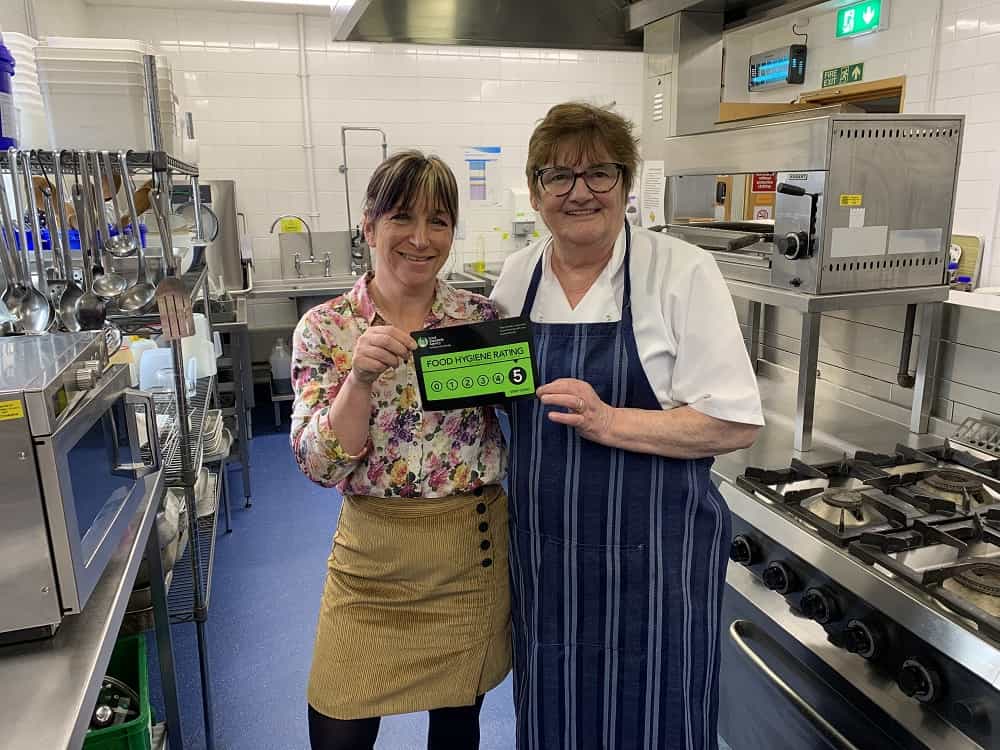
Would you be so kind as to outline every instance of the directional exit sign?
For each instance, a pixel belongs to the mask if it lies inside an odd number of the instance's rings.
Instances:
[[[861,82],[863,80],[864,64],[860,62],[849,65],[824,70],[822,77],[822,88]]]
[[[844,6],[837,11],[836,38],[847,38],[882,30],[888,28],[889,5],[888,0],[865,0],[867,1]]]

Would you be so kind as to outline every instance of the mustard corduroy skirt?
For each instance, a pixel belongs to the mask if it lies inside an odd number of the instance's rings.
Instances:
[[[473,704],[478,696],[500,683],[511,668],[511,647],[506,494],[499,486],[488,486],[478,495],[458,495],[437,499],[411,499],[345,496],[329,562],[308,688],[308,702],[317,712],[336,719],[355,719]]]

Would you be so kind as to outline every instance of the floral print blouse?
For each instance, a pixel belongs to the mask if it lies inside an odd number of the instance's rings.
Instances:
[[[372,324],[384,324],[367,290],[372,274],[360,278],[351,291],[310,310],[299,323],[294,333],[291,376],[295,395],[291,435],[292,448],[300,468],[314,483],[338,488],[345,494],[414,498],[433,498],[470,492],[482,485],[501,482],[506,471],[507,453],[497,418],[492,407],[444,411],[422,411],[413,359],[394,369],[388,370],[373,384],[369,442],[359,456],[349,455],[340,444],[329,425],[329,409],[351,368],[352,352],[358,338]],[[425,329],[496,319],[498,313],[487,298],[451,287],[439,279],[434,301],[424,325]]]

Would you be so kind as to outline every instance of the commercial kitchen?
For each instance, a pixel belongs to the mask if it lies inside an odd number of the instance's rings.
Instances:
[[[711,476],[733,517],[720,628],[719,747],[741,750],[793,748],[1000,748],[1000,224],[1000,4],[991,0],[659,0],[448,3],[416,0],[0,0],[0,163],[3,282],[0,315],[0,748],[307,748],[306,692],[326,565],[342,498],[303,475],[289,446],[291,333],[305,312],[351,290],[374,265],[361,225],[364,190],[379,162],[407,148],[438,154],[456,174],[461,202],[451,252],[440,276],[455,288],[489,296],[509,255],[549,236],[525,178],[528,138],[553,104],[577,100],[609,108],[637,126],[641,170],[626,197],[624,222],[699,246],[713,256],[732,297],[767,421],[752,447],[716,457]],[[514,677],[487,693],[480,717],[482,749],[515,748]],[[384,717],[376,748],[426,747],[425,713]]]

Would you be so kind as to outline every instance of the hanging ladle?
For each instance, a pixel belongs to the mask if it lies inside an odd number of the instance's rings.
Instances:
[[[21,201],[19,186],[18,165],[21,153],[11,147],[8,151],[8,158],[11,171],[11,180],[17,221],[19,228],[18,236],[21,254],[21,279],[27,290],[27,295],[20,307],[20,326],[27,333],[45,333],[53,319],[51,304],[47,296],[32,284],[27,257],[27,244],[24,207]],[[40,232],[35,232],[35,243],[40,252]],[[39,283],[44,284],[44,269]],[[33,192],[33,187],[29,187],[29,192]],[[37,224],[37,211],[34,219]]]
[[[96,184],[96,192],[90,193],[92,186],[87,178],[88,174],[86,158],[82,161],[82,172],[88,197],[94,196],[95,205],[88,204],[91,211],[89,216],[93,221],[93,225],[97,230],[105,251],[110,244],[110,239],[103,197],[103,185],[98,152],[92,152],[94,172],[92,176]],[[94,258],[95,267],[93,290],[97,295],[107,300],[116,298],[127,288],[128,283],[126,279],[103,265],[100,247],[95,247]]]
[[[125,312],[140,312],[151,306],[155,299],[156,293],[156,288],[149,280],[144,251],[142,247],[138,216],[133,194],[135,188],[128,170],[126,152],[119,152],[118,157],[123,177],[123,183],[131,216],[131,242],[134,246],[137,253],[137,276],[135,284],[122,293],[117,305]],[[124,229],[122,229],[121,237],[124,237]],[[116,215],[118,210],[116,205]]]
[[[84,290],[74,281],[71,248],[68,230],[68,221],[65,208],[65,195],[61,165],[63,150],[55,153],[54,171],[56,203],[59,225],[57,233],[53,226],[54,217],[49,222],[50,234],[55,236],[62,255],[62,263],[64,267],[65,287],[57,306],[60,321],[67,330],[74,332],[81,330],[81,325],[78,316],[78,305],[84,294]],[[46,183],[45,195],[47,216],[53,217],[52,198],[52,191],[48,183],[48,176],[42,168]]]
[[[108,236],[105,247],[108,253],[115,257],[120,258],[132,255],[136,250],[131,238],[125,235],[123,228],[118,225],[118,233],[114,236]],[[120,215],[122,215],[117,193],[114,187],[113,169],[109,151],[101,151],[101,157],[103,161],[103,167],[111,189],[111,195],[116,227],[118,224]],[[123,185],[129,185],[123,176]]]
[[[84,278],[84,293],[77,306],[77,315],[83,330],[98,330],[102,328],[106,317],[106,304],[93,290],[94,281],[91,252],[94,244],[94,229],[91,223],[88,203],[89,181],[84,183],[85,187],[80,187],[79,174],[75,174],[76,181],[72,187],[72,198],[76,215],[78,219],[79,234],[81,243],[82,267]],[[86,172],[85,153],[77,152],[77,163],[82,171]]]
[[[23,308],[30,298],[30,290],[23,280],[23,270],[17,253],[15,232],[8,206],[6,185],[0,173],[0,220],[2,224],[3,241],[0,245],[0,255],[2,259],[4,271],[7,278],[7,287],[1,298],[8,311],[14,318],[14,328],[19,329],[24,312]]]

